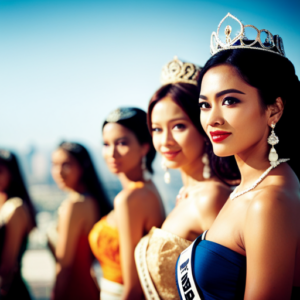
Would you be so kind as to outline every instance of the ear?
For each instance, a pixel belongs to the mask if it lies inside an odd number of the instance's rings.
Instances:
[[[144,143],[142,146],[142,157],[143,157],[148,153],[150,149],[150,145],[148,143]]]
[[[277,123],[280,119],[283,113],[284,108],[284,104],[282,98],[280,97],[278,97],[275,102],[274,104],[268,106],[267,110],[268,118],[268,125],[271,126],[271,124],[277,124]]]

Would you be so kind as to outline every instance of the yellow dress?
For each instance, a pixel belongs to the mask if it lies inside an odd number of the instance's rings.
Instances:
[[[107,221],[107,216],[104,216],[99,222],[95,224],[89,235],[89,241],[92,251],[99,262],[101,266],[103,273],[103,277],[108,280],[122,284],[123,283],[120,258],[119,241],[119,236],[118,231],[116,227],[112,227]]]
[[[171,233],[154,227],[151,230],[148,235],[142,238],[135,250],[135,260],[140,280],[145,296],[147,300],[180,300],[180,297],[177,291],[175,275],[176,262],[181,252],[189,246],[192,242],[179,237]]]
[[[91,249],[95,256],[98,260],[101,266],[103,273],[103,278],[100,279],[100,286],[101,292],[100,296],[101,300],[118,300],[122,298],[123,288],[123,280],[121,266],[119,235],[117,227],[111,226],[107,221],[107,216],[103,216],[100,221],[96,223],[90,232],[89,237],[89,241]],[[129,189],[136,189],[145,187],[143,182],[136,182],[129,185]]]

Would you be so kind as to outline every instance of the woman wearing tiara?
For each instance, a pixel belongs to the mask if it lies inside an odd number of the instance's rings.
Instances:
[[[31,298],[21,276],[21,261],[27,245],[29,232],[36,226],[34,209],[23,180],[18,164],[16,156],[9,151],[0,148],[0,299],[7,300],[23,299],[26,300]]]
[[[49,235],[49,242],[54,250],[56,259],[56,280],[53,292],[52,299],[59,300],[66,300],[99,299],[99,289],[94,279],[91,274],[91,268],[93,261],[93,256],[88,241],[88,235],[94,224],[103,216],[109,213],[111,209],[111,205],[106,197],[89,154],[85,147],[80,144],[72,142],[62,142],[52,155],[52,176],[59,187],[69,193],[68,197],[61,205],[58,212],[59,214],[57,231]]]
[[[300,166],[296,138],[285,133],[296,128],[299,111],[299,98],[300,84],[293,65],[285,56],[280,36],[272,36],[268,30],[261,30],[255,40],[250,40],[244,31],[248,26],[241,26],[241,32],[232,41],[230,37],[231,27],[226,27],[226,42],[221,42],[217,33],[213,33],[212,56],[203,68],[200,78],[200,94],[201,122],[204,129],[212,141],[214,153],[220,157],[234,155],[241,174],[241,183],[233,192],[207,233],[198,238],[179,258],[176,273],[179,292],[182,299],[230,299],[269,300],[300,299],[300,199],[299,186]],[[228,13],[219,26],[229,17],[240,22]],[[261,40],[264,32],[267,36],[266,40]]]
[[[151,137],[147,127],[146,114],[142,109],[127,107],[115,110],[107,117],[102,127],[103,135],[103,155],[111,172],[117,175],[123,187],[122,191],[114,199],[114,210],[96,224],[90,233],[89,240],[93,253],[99,261],[103,271],[103,277],[100,281],[101,300],[117,300],[121,299],[136,300],[144,298],[142,292],[134,261],[134,249],[141,238],[154,226],[160,227],[165,217],[164,208],[159,194],[151,179],[152,167],[152,162],[155,156],[155,151],[153,147]]]
[[[143,288],[147,299],[179,299],[175,281],[175,267],[178,256],[196,237],[209,228],[227,199],[231,190],[217,177],[224,178],[227,166],[229,170],[227,179],[236,179],[240,174],[234,174],[234,164],[231,169],[229,164],[224,164],[221,170],[219,162],[211,152],[211,145],[200,124],[198,103],[199,89],[197,83],[200,70],[195,64],[181,62],[176,57],[163,68],[162,77],[163,85],[153,96],[149,103],[148,116],[148,125],[152,132],[152,137],[155,149],[163,155],[163,166],[166,170],[165,178],[168,183],[170,178],[166,168],[180,169],[184,186],[179,193],[176,206],[164,222],[161,229],[153,229],[150,234],[141,241],[136,250],[136,262]]]

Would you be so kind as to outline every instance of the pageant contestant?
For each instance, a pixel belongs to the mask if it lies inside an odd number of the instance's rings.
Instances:
[[[210,227],[222,207],[228,198],[231,191],[229,187],[216,177],[216,173],[224,175],[214,167],[215,163],[211,159],[211,144],[200,123],[198,102],[199,92],[197,81],[201,69],[193,64],[183,62],[175,58],[163,68],[162,77],[163,86],[155,93],[149,103],[148,116],[148,125],[152,132],[152,137],[155,149],[163,156],[163,168],[180,169],[184,186],[179,193],[176,206],[164,222],[161,229],[153,229],[139,244],[136,250],[136,261],[142,285],[147,299],[179,299],[175,279],[175,265],[180,252],[190,245],[193,240]],[[164,178],[168,182],[170,177],[167,171]]]
[[[151,165],[155,155],[155,150],[152,144],[151,136],[147,128],[146,113],[138,108],[125,107],[115,110],[107,117],[103,125],[103,155],[111,172],[117,175],[122,185],[123,189],[116,197],[114,201],[114,209],[108,216],[101,219],[94,227],[89,236],[90,245],[94,254],[100,262],[103,272],[103,277],[100,282],[101,300],[137,300],[143,298],[142,292],[134,260],[134,249],[141,238],[154,226],[160,227],[165,217],[163,205],[157,189],[151,180],[152,169]]]
[[[181,299],[224,299],[271,300],[300,299],[300,206],[299,177],[300,173],[299,152],[297,145],[297,138],[286,133],[298,129],[300,84],[293,65],[285,56],[282,39],[266,30],[259,30],[250,24],[245,26],[237,19],[229,14],[221,22],[216,33],[212,34],[211,50],[212,56],[203,69],[200,77],[201,89],[200,94],[201,122],[204,129],[212,141],[214,153],[221,157],[234,155],[241,173],[241,183],[232,193],[208,232],[197,239],[194,244],[181,254],[177,266],[177,281]],[[231,27],[225,23],[231,18],[240,23],[240,32],[231,39]],[[226,41],[222,42],[219,37],[219,29],[224,22],[225,27]],[[251,41],[247,34],[248,29],[257,31],[256,39]]]
[[[16,156],[9,151],[0,149],[0,259],[0,299],[6,300],[25,299],[23,300],[31,299],[28,291],[22,279],[20,270],[22,257],[26,249],[29,232],[36,226],[34,209],[26,188],[18,165]]]
[[[88,235],[94,224],[111,210],[111,206],[106,197],[97,175],[89,154],[85,147],[77,143],[62,142],[52,155],[52,175],[59,188],[69,192],[69,196],[61,205],[58,212],[59,215],[57,233],[57,240],[50,237],[50,243],[54,248],[56,259],[56,280],[53,292],[53,299],[57,300],[80,299],[99,299],[99,291],[94,279],[91,275],[91,267],[93,258],[88,241]]]

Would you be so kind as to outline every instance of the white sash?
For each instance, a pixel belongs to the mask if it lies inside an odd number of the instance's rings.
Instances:
[[[196,242],[200,237],[198,237],[190,246],[181,253],[178,259],[176,269],[176,279],[179,293],[182,300],[201,300],[200,296],[197,289],[192,272],[192,255],[194,246]],[[204,232],[201,237],[201,240],[205,239],[206,232]]]
[[[100,280],[100,299],[103,300],[121,300],[124,287],[123,285],[106,279],[102,277]]]
[[[149,241],[149,234],[148,234],[141,239],[137,246],[136,245],[134,256],[135,254],[135,260],[138,273],[140,281],[146,300],[160,300],[159,296],[153,283],[147,267],[146,254]]]

